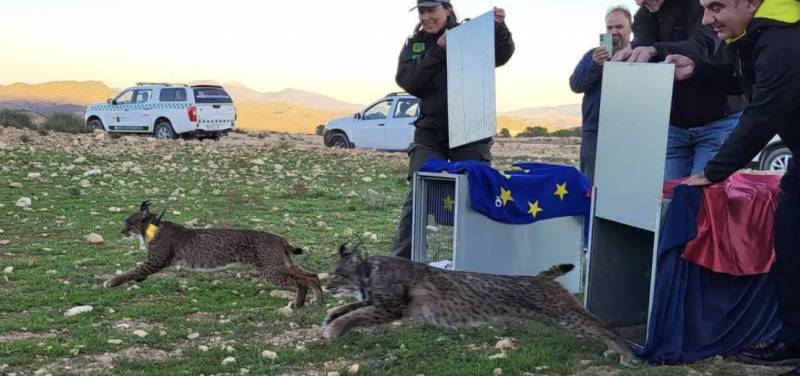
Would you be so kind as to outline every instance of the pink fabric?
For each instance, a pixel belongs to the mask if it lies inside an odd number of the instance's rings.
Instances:
[[[687,243],[682,257],[687,261],[697,264],[718,273],[743,276],[767,273],[775,261],[774,242],[774,214],[777,206],[780,189],[780,175],[769,175],[740,173],[734,175],[726,181],[703,189],[703,200],[698,217],[698,233],[696,238]],[[672,188],[680,184],[679,180],[665,183],[665,197],[671,197]]]

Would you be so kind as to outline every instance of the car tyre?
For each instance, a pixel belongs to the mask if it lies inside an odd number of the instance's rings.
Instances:
[[[88,127],[90,129],[106,130],[105,129],[101,120],[97,119],[93,119],[89,122]]]
[[[352,144],[350,142],[348,138],[344,133],[337,132],[330,135],[325,145],[332,148],[341,148],[345,149],[352,148]]]
[[[765,153],[765,157],[761,160],[760,167],[761,170],[776,171],[786,171],[788,168],[790,159],[792,158],[792,153],[788,147],[780,146],[781,147],[774,148]]]
[[[171,140],[176,138],[177,136],[170,122],[166,121],[162,121],[157,123],[154,130],[154,135],[157,139],[166,140]]]

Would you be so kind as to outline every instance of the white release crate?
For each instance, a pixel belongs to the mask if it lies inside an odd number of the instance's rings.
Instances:
[[[574,293],[580,292],[582,264],[583,217],[565,217],[545,220],[526,225],[504,224],[471,209],[468,177],[464,175],[420,172],[414,177],[414,208],[412,238],[412,261],[430,263],[445,260],[452,260],[454,270],[505,275],[535,275],[557,264],[574,264],[576,269],[557,280]]]

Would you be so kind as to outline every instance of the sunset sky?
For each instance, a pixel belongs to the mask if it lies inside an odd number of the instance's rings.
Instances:
[[[0,85],[18,82],[37,83],[59,80],[98,80],[119,88],[141,81],[185,82],[208,79],[224,82],[240,82],[258,91],[276,91],[289,88],[311,91],[354,103],[366,103],[397,88],[394,78],[398,53],[417,21],[417,14],[408,10],[415,5],[415,0],[389,0],[225,1],[187,0],[116,2],[93,0],[0,0],[2,19],[0,23]],[[479,16],[496,5],[507,9],[507,22],[517,44],[517,52],[508,65],[497,71],[498,110],[506,111],[523,108],[578,103],[580,98],[568,89],[568,78],[582,54],[597,44],[598,34],[604,31],[604,13],[609,6],[620,4],[636,9],[634,0],[611,1],[585,0],[564,1],[536,0],[506,0],[497,4],[476,0],[453,0],[459,18]]]

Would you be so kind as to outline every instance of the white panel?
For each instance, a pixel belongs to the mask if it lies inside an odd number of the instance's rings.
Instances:
[[[604,65],[595,178],[596,191],[595,216],[649,231],[656,231],[660,210],[674,74],[674,66],[670,64],[612,63],[607,61]]]
[[[494,11],[490,11],[447,32],[448,109],[449,119],[449,147],[453,148],[494,136],[496,129],[495,61],[494,24]]]

